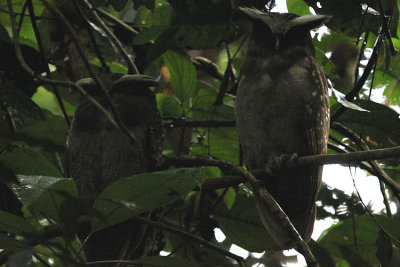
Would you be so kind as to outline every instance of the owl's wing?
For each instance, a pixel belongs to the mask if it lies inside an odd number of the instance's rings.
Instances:
[[[318,155],[326,153],[328,134],[329,136],[329,100],[327,84],[325,76],[322,70],[317,64],[315,60],[311,60],[313,66],[313,70],[315,70],[317,82],[315,83],[317,90],[316,89],[317,95],[314,97],[319,97],[318,101],[322,101],[319,106],[318,114],[312,114],[313,118],[312,125],[303,131],[304,141],[303,143],[308,145],[304,146],[305,155]],[[322,173],[322,166],[310,166],[306,169],[310,176],[308,183],[307,188],[309,188],[309,196],[305,211],[309,214],[303,218],[305,218],[304,225],[308,226],[305,230],[305,236],[311,235],[313,228],[313,220],[314,222],[316,212],[315,203],[321,183]]]

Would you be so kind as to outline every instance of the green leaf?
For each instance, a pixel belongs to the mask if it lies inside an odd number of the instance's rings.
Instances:
[[[348,109],[336,120],[354,131],[354,132],[359,133],[363,132],[363,138],[371,147],[380,148],[398,146],[400,143],[400,122],[399,115],[396,111],[389,107],[375,102],[364,100],[357,100],[353,103],[364,109],[366,109],[371,112],[364,112]],[[339,108],[338,104],[331,107],[332,115]]]
[[[47,111],[43,111],[46,117],[44,121],[41,121],[29,119],[25,119],[25,127],[17,131],[17,138],[24,141],[29,144],[43,147],[50,150],[65,151],[65,144],[68,131],[68,127],[63,117],[55,115]]]
[[[2,249],[16,251],[30,247],[28,245],[21,241],[8,236],[2,233],[0,233],[0,248]]]
[[[336,266],[334,261],[332,257],[326,249],[318,244],[318,243],[312,240],[309,243],[309,244],[311,251],[315,257],[320,267],[334,267]]]
[[[205,168],[198,168],[188,169],[184,168],[182,169],[175,169],[157,172],[139,174],[128,178],[120,179],[105,189],[95,201],[93,206],[95,210],[104,215],[105,221],[98,218],[92,218],[92,225],[96,231],[108,226],[118,223],[144,212],[170,204],[181,199],[185,196],[193,189],[200,186],[200,180],[206,176],[207,172],[203,173]]]
[[[22,218],[13,214],[3,211],[0,210],[0,230],[5,231],[10,233],[21,234],[34,234],[37,232],[36,229]]]
[[[392,259],[393,251],[391,239],[381,228],[379,231],[378,237],[376,241],[376,246],[377,248],[376,255],[379,260],[382,267],[388,267]]]
[[[346,259],[346,257],[353,258],[355,257],[354,237],[353,224],[352,219],[348,219],[332,226],[323,233],[319,239],[318,243],[328,250],[333,256]],[[379,234],[380,228],[372,218],[370,215],[363,215],[355,218],[355,225],[358,250],[363,260],[371,264],[378,264],[379,262],[375,252],[377,251],[376,242]],[[400,239],[400,234],[399,221],[395,219],[379,215],[374,215],[374,219],[392,236],[398,240]]]
[[[155,41],[153,45],[151,45],[147,51],[146,56],[146,65],[148,65],[154,61],[164,53],[164,52],[173,47],[172,37],[175,35],[179,27],[174,25],[173,25],[161,33]]]
[[[221,229],[229,241],[249,251],[256,252],[261,252],[265,250],[274,249],[278,248],[278,247],[269,235],[262,224],[255,206],[254,199],[248,197],[242,194],[237,194],[233,207],[229,210],[223,205],[219,205],[214,215]]]
[[[183,113],[182,107],[177,98],[173,96],[162,94],[158,94],[156,95],[157,99],[157,103],[162,117],[180,117],[184,114]]]
[[[169,71],[171,77],[170,79],[171,89],[176,95],[179,100],[184,103],[188,103],[190,98],[192,97],[195,90],[196,89],[197,73],[193,64],[189,58],[184,54],[173,51],[167,51],[163,56],[163,60]]]
[[[152,25],[169,25],[170,23],[171,18],[173,10],[172,9],[168,2],[165,0],[157,0],[156,3],[156,7],[154,10],[152,20]]]
[[[286,0],[286,2],[287,8],[289,13],[292,13],[300,16],[307,15],[311,15],[311,13],[309,7],[304,0]]]
[[[348,262],[349,262],[351,267],[374,267],[368,261],[364,260],[355,248],[347,246],[340,246],[339,248],[342,254],[344,259]]]
[[[132,44],[135,45],[143,45],[149,42],[153,42],[169,27],[165,26],[156,25],[149,28],[143,30],[136,35],[133,40]]]
[[[60,107],[59,103],[55,94],[52,86],[47,84],[48,85],[39,86],[33,96],[32,95],[32,100],[40,107],[44,110],[48,111],[55,115],[62,116],[63,113]],[[64,107],[68,115],[73,116],[75,109],[75,107],[81,97],[76,94],[71,94],[71,88],[63,87],[57,88],[58,92],[63,101]],[[52,75],[53,79],[57,78],[61,79],[63,77],[57,77],[60,75],[56,75],[56,72],[53,72]],[[96,66],[96,60],[93,60],[91,63]],[[97,59],[98,63],[100,61]],[[100,62],[98,65],[100,66]]]
[[[28,147],[21,148],[18,147],[14,148],[3,156],[2,161],[8,168],[12,169],[14,173],[18,174],[27,175],[39,175],[56,176],[61,177],[62,175],[58,169],[41,153]]]
[[[71,178],[62,178],[43,176],[31,176],[19,175],[17,176],[21,186],[13,185],[11,188],[20,201],[31,209],[35,214],[39,215],[44,214],[57,222],[61,222],[60,215],[63,211],[61,208],[63,202],[70,198],[77,198],[77,190],[75,184]]]
[[[7,80],[0,82],[0,100],[5,102],[6,104],[20,112],[23,115],[28,116],[35,119],[44,120],[45,116],[41,108],[34,102],[23,92],[17,87],[12,83]]]

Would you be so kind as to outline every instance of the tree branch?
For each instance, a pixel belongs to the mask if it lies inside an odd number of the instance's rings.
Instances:
[[[300,166],[311,165],[343,164],[348,164],[357,162],[368,161],[379,159],[396,158],[400,157],[400,146],[389,148],[372,150],[339,154],[306,156],[288,160],[286,163],[285,167],[289,169],[296,168]],[[246,178],[239,176],[225,176],[221,178],[214,178],[205,180],[202,185],[202,190],[209,190],[227,187],[237,185],[246,182]],[[210,164],[209,159],[205,158],[196,158],[194,159],[186,157],[171,158],[164,159],[163,168],[173,165],[178,166],[188,166],[192,167],[199,166],[205,166]],[[388,185],[395,194],[400,194],[400,185],[398,184],[392,179],[380,168],[373,168],[374,172],[384,183]],[[273,176],[268,175],[265,169],[260,168],[252,171],[253,175],[258,176],[262,174],[273,178]],[[220,165],[210,165],[213,166],[220,167]]]
[[[186,166],[214,166],[229,171],[233,174],[239,176],[251,184],[253,188],[253,192],[256,203],[262,211],[259,214],[261,219],[266,213],[273,215],[276,219],[280,221],[282,225],[296,245],[296,250],[304,256],[309,267],[316,267],[318,265],[307,243],[304,241],[280,206],[263,186],[260,186],[260,184],[253,174],[240,167],[228,162],[220,160],[203,158],[197,158],[181,157],[179,158],[171,158],[169,163],[173,165]],[[278,244],[284,248],[289,248],[294,246],[287,244]],[[269,231],[269,230],[266,226],[266,230]],[[275,242],[279,242],[276,239]]]
[[[199,69],[203,71],[212,77],[218,79],[219,81],[223,81],[225,75],[218,70],[218,66],[215,63],[208,59],[203,57],[198,56],[191,59],[197,69]]]
[[[373,174],[375,174],[378,178],[381,181],[388,185],[399,200],[400,202],[400,187],[398,183],[396,182],[390,177],[384,171],[376,160],[379,159],[385,159],[383,158],[374,158],[369,160],[369,162],[371,166],[374,171]],[[350,138],[353,142],[360,146],[364,151],[371,152],[376,150],[370,150],[368,146],[361,137],[354,132],[343,125],[338,123],[334,123],[331,128],[345,135]]]
[[[36,21],[33,4],[32,1],[26,1],[29,12],[32,25],[37,42],[38,47],[40,52],[41,59],[45,69],[47,77],[51,78],[51,73],[48,65],[46,61],[45,54],[42,42],[40,33]],[[52,87],[53,92],[56,97],[59,106],[61,110],[68,127],[69,129],[71,125],[71,123],[64,105],[63,100],[62,100],[57,87],[53,84]]]
[[[134,29],[123,21],[109,13],[104,10],[100,8],[96,8],[96,11],[100,14],[98,15],[102,16],[116,24],[120,25],[123,28],[127,31],[135,35],[139,33],[138,31]]]
[[[171,226],[158,222],[139,216],[134,217],[134,219],[145,224],[174,234],[188,240],[191,240],[220,254],[235,260],[241,265],[245,260],[241,257],[223,249],[203,239]],[[63,232],[62,227],[56,223],[52,225],[46,226],[36,235],[31,237],[28,237],[26,241],[28,245],[33,247],[42,243],[58,237],[62,236]],[[85,215],[78,218],[78,222],[79,228],[85,228],[90,227],[90,217]],[[7,257],[13,253],[12,251],[5,250],[0,253],[0,265],[4,264],[7,260]],[[113,262],[120,262],[133,263],[133,261],[107,261],[108,263]],[[91,265],[101,262],[92,262],[87,264]],[[102,263],[106,263],[103,260]]]

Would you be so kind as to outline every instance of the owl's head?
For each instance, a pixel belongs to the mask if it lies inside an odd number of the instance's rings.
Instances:
[[[152,77],[144,75],[137,74],[131,75],[127,75],[116,73],[112,73],[100,76],[101,81],[105,87],[109,94],[127,94],[132,95],[145,96],[149,94],[149,90],[148,87],[155,87],[160,85],[160,82]],[[104,93],[102,91],[96,83],[93,78],[84,78],[77,81],[76,83],[82,87],[87,93],[93,97],[104,97]]]
[[[110,93],[112,94],[117,93],[127,94],[141,96],[145,96],[151,93],[148,88],[151,87],[155,87],[160,86],[160,82],[154,78],[146,75],[136,74],[131,75],[124,75],[113,83]]]
[[[240,7],[241,12],[245,14],[253,23],[253,38],[261,42],[265,42],[272,49],[276,51],[287,48],[294,45],[298,45],[303,46],[312,45],[309,32],[313,29],[319,27],[324,23],[330,19],[330,16],[320,15],[313,15],[299,16],[289,13],[267,13],[251,8]]]

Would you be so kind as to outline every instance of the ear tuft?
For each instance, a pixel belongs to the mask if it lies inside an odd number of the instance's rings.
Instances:
[[[298,27],[303,29],[309,31],[315,28],[317,28],[321,26],[328,21],[331,17],[332,16],[320,15],[304,15],[306,16],[297,17],[292,20],[293,26],[291,27]]]
[[[158,86],[162,83],[154,78],[150,76],[138,74],[134,74],[132,75],[124,75],[113,83],[113,86],[119,86],[123,84],[138,85],[140,85],[148,87]]]

